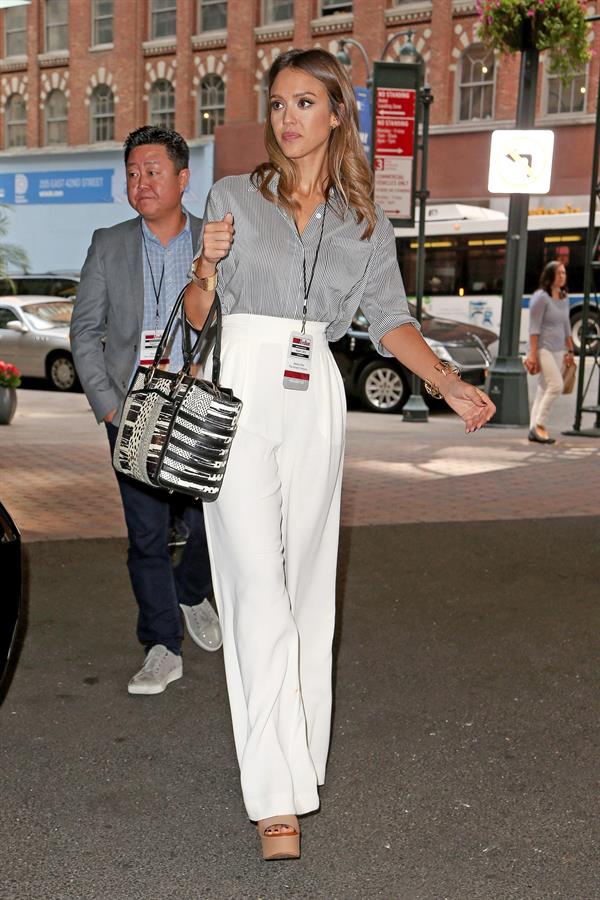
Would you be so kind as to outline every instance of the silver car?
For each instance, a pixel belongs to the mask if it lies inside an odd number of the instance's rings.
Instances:
[[[74,303],[67,299],[57,299],[46,296],[0,296],[0,359],[16,366],[24,377],[47,378],[57,391],[80,391],[81,387],[76,372],[70,347],[69,328]]]

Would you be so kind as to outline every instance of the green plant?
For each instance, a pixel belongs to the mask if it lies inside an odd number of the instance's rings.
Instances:
[[[6,278],[10,278],[9,269],[17,269],[20,271],[27,271],[29,267],[28,257],[26,251],[16,245],[8,243],[4,243],[1,239],[6,237],[9,232],[9,224],[7,206],[0,206],[0,277]]]
[[[20,386],[21,382],[20,373],[18,369],[13,365],[0,360],[0,387],[10,388],[11,387],[16,388]]]
[[[539,51],[547,51],[550,63],[549,70],[567,81],[590,60],[591,52],[588,42],[590,23],[586,21],[586,3],[582,0],[477,0],[477,9],[480,19],[479,38],[486,47],[513,54],[526,48],[528,42]]]

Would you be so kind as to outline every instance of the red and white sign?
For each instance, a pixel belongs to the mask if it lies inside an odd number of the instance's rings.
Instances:
[[[374,155],[375,201],[380,204],[390,218],[411,218],[413,209],[413,200],[412,195],[415,146],[415,120],[417,93],[415,89],[387,88],[378,87],[376,91],[375,105]]]

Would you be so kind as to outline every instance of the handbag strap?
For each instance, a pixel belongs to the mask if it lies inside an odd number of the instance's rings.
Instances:
[[[213,354],[212,381],[215,386],[219,384],[221,357],[222,313],[220,298],[216,292],[204,324],[194,345],[190,346],[191,342],[189,330],[183,307],[184,295],[188,285],[186,284],[180,293],[172,309],[166,326],[158,346],[146,380],[146,384],[152,378],[164,354],[171,332],[180,312],[183,320],[183,344],[184,362],[179,374],[186,375],[208,335],[211,326],[216,318],[216,333]]]

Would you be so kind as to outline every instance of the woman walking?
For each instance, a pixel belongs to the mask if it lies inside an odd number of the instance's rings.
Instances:
[[[552,444],[556,441],[548,435],[547,424],[550,409],[563,389],[562,367],[574,365],[568,296],[565,289],[566,279],[566,268],[561,262],[554,260],[546,265],[540,278],[540,286],[530,299],[529,332],[530,345],[526,366],[531,375],[539,373],[539,379],[530,419],[529,441]]]
[[[243,794],[249,818],[257,822],[265,859],[299,857],[299,816],[319,807],[318,785],[324,783],[331,720],[331,651],[334,623],[335,581],[345,423],[345,400],[342,380],[327,343],[344,335],[359,304],[370,322],[370,335],[383,354],[394,355],[437,390],[464,419],[468,433],[484,425],[496,409],[484,393],[466,384],[429,350],[409,312],[398,267],[392,225],[372,199],[372,177],[358,135],[356,106],[350,81],[333,56],[320,49],[290,51],[277,58],[270,71],[266,145],[269,161],[248,175],[223,178],[212,187],[207,203],[204,231],[185,302],[186,315],[194,328],[203,325],[217,282],[224,315],[222,380],[244,403],[220,497],[204,509],[223,635],[226,673]]]

